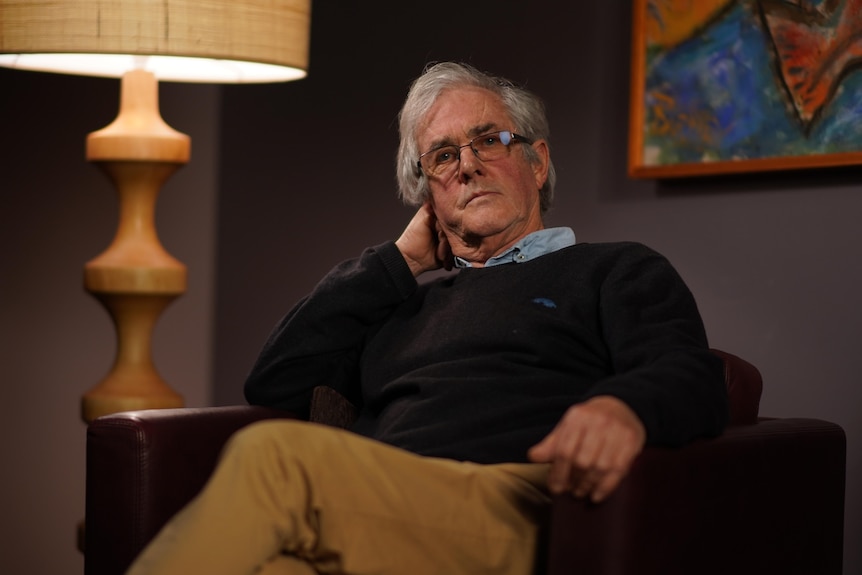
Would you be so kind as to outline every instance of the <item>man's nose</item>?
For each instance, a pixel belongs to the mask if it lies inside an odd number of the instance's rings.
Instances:
[[[461,150],[459,162],[459,177],[463,179],[468,179],[472,177],[477,173],[481,171],[482,162],[470,145]]]

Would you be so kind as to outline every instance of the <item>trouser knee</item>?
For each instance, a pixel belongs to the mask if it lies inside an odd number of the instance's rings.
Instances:
[[[234,433],[225,445],[225,455],[238,452],[247,454],[251,453],[283,449],[302,444],[303,427],[306,423],[298,421],[273,419],[261,421],[250,424]]]
[[[274,459],[289,465],[293,462],[311,463],[325,453],[329,453],[338,448],[340,442],[336,436],[337,432],[348,433],[320,425],[296,420],[280,420],[276,419],[253,423],[237,431],[229,440],[221,459],[240,459],[243,465],[263,464]]]

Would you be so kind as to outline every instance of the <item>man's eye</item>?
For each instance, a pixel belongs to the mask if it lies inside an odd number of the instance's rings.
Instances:
[[[493,147],[501,143],[498,135],[495,134],[491,135],[483,136],[480,140],[482,147]]]
[[[435,152],[434,156],[434,160],[436,164],[443,164],[451,162],[455,156],[451,148],[443,148]]]

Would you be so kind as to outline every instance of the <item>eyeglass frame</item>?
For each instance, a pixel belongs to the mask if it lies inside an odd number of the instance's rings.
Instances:
[[[474,145],[475,141],[485,137],[498,135],[506,133],[510,134],[510,142],[503,144],[508,150],[512,144],[518,142],[530,145],[535,142],[531,139],[509,130],[499,130],[499,131],[484,133],[471,138],[468,143],[462,145],[450,144],[442,145],[422,153],[417,160],[416,166],[419,174],[428,177],[423,169],[421,161],[427,155],[438,151],[445,148],[456,148],[455,158],[456,162],[453,162],[453,166],[460,164],[461,152],[465,147],[470,147],[476,158],[482,161],[487,161],[482,159],[479,152]],[[500,139],[502,144],[502,137]]]

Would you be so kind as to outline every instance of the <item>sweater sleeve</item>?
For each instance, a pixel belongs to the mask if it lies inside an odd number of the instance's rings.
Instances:
[[[640,244],[629,244],[627,248],[610,267],[600,289],[599,313],[606,343],[609,348],[614,375],[595,385],[588,396],[613,395],[625,401],[639,416],[646,428],[648,444],[679,445],[698,437],[719,435],[728,421],[728,402],[722,362],[709,350],[704,327],[693,296],[677,272],[664,257]]]
[[[394,308],[416,291],[417,283],[393,241],[366,249],[359,258],[346,261],[333,268],[307,297],[301,300],[275,327],[265,344],[245,383],[245,397],[249,403],[287,409],[307,417],[312,389],[320,384],[332,387],[353,401],[358,401],[358,368],[363,342],[368,331],[386,319]]]

